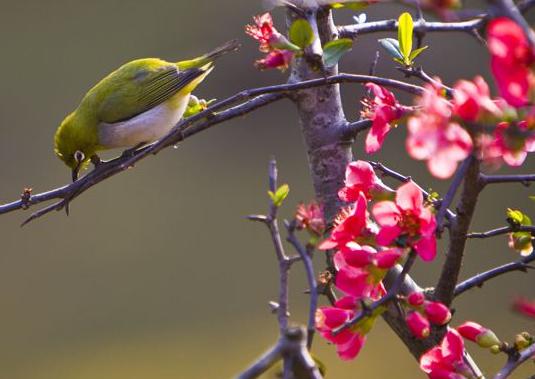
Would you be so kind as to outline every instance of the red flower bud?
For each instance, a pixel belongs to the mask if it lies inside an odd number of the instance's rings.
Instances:
[[[451,313],[447,306],[439,302],[432,302],[430,301],[425,303],[424,307],[424,311],[426,315],[430,322],[437,325],[443,325],[449,322],[451,318]]]
[[[458,332],[465,338],[473,342],[477,343],[480,347],[489,348],[495,345],[500,345],[501,342],[492,330],[486,328],[475,322],[468,321],[461,325],[457,328]]]
[[[408,295],[407,300],[410,305],[415,306],[419,306],[423,304],[425,300],[425,294],[424,296],[423,292],[412,292],[412,293]]]
[[[409,329],[413,335],[417,338],[422,339],[427,337],[430,333],[430,325],[428,319],[418,312],[413,311],[408,314],[406,318],[406,322]]]

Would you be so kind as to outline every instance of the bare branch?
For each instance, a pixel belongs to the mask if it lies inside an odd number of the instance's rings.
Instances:
[[[295,221],[291,223],[285,222],[288,233],[287,241],[295,248],[304,264],[310,293],[309,308],[307,327],[307,348],[311,348],[315,331],[315,316],[318,304],[318,289],[311,255],[298,239],[295,233]]]
[[[515,232],[530,232],[535,234],[535,226],[525,226],[520,225],[516,226],[510,226],[502,227],[491,230],[485,232],[477,233],[471,233],[467,234],[467,238],[479,239],[483,239]]]
[[[476,275],[462,282],[455,287],[454,296],[458,296],[475,287],[482,287],[485,282],[496,277],[510,272],[517,271],[528,272],[526,271],[532,267],[528,265],[535,260],[535,254],[533,253],[528,256],[524,257],[518,261],[512,262],[506,264]]]
[[[520,365],[529,360],[535,358],[535,344],[531,345],[524,350],[519,353],[516,357],[510,356],[505,366],[495,375],[494,379],[504,379],[509,377]]]
[[[126,154],[109,161],[99,163],[94,170],[74,183],[43,193],[32,195],[26,199],[21,199],[8,204],[0,205],[0,214],[6,213],[21,209],[26,209],[30,206],[55,199],[63,200],[52,206],[47,207],[33,214],[23,225],[47,214],[54,210],[63,209],[67,203],[73,200],[90,188],[104,180],[134,166],[139,161],[162,150],[211,127],[218,124],[244,115],[273,102],[284,98],[289,94],[296,91],[339,83],[363,83],[372,82],[382,85],[406,91],[413,94],[420,94],[425,89],[414,85],[395,80],[366,75],[339,74],[324,78],[315,79],[297,83],[264,87],[243,91],[226,99],[216,103],[205,110],[187,119],[182,120],[175,126],[171,132],[160,140],[136,151],[131,154]],[[228,107],[240,102],[242,103],[233,107]],[[215,113],[222,109],[226,110]]]
[[[444,264],[437,284],[435,288],[434,297],[439,301],[449,306],[454,298],[454,292],[462,264],[463,257],[467,236],[467,232],[470,226],[480,192],[483,187],[479,179],[479,161],[476,159],[470,159],[464,179],[463,189],[457,210],[457,215],[450,228],[450,241],[445,263]]]
[[[535,182],[535,174],[519,175],[490,175],[480,174],[481,180],[484,185],[490,184],[513,183],[519,183],[527,187],[531,185],[532,182]]]

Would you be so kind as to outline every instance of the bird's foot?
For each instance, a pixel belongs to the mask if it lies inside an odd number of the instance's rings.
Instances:
[[[142,142],[140,143],[139,143],[133,147],[126,150],[121,154],[121,158],[129,158],[133,157],[136,151],[147,144],[147,142]]]

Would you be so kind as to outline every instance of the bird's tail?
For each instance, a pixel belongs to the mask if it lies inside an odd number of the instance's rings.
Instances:
[[[199,57],[190,60],[182,61],[178,62],[177,64],[180,70],[184,70],[194,68],[199,68],[208,64],[214,61],[220,57],[230,52],[238,50],[241,44],[236,40],[231,40],[210,52]]]

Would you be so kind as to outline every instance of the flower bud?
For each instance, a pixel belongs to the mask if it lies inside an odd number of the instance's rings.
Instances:
[[[490,352],[493,354],[499,354],[501,351],[501,349],[499,345],[494,345],[490,347]]]
[[[519,334],[515,336],[515,347],[519,352],[530,345],[530,341],[523,336],[522,334]]]
[[[408,303],[412,306],[418,306],[423,305],[423,304],[425,300],[425,295],[422,293],[424,292],[412,292],[412,293],[408,295],[407,299]]]
[[[428,337],[430,333],[430,326],[429,322],[426,317],[418,312],[414,311],[408,314],[406,318],[406,322],[409,329],[413,335],[417,338],[422,339]]]
[[[437,325],[444,325],[451,320],[451,313],[448,307],[443,304],[439,302],[434,302],[428,301],[430,302],[425,302],[424,307],[424,311],[426,315],[430,322]]]
[[[458,332],[465,338],[473,342],[477,343],[480,347],[487,348],[491,348],[495,345],[500,345],[501,342],[492,330],[486,328],[474,322],[468,321],[463,324],[457,328]]]

